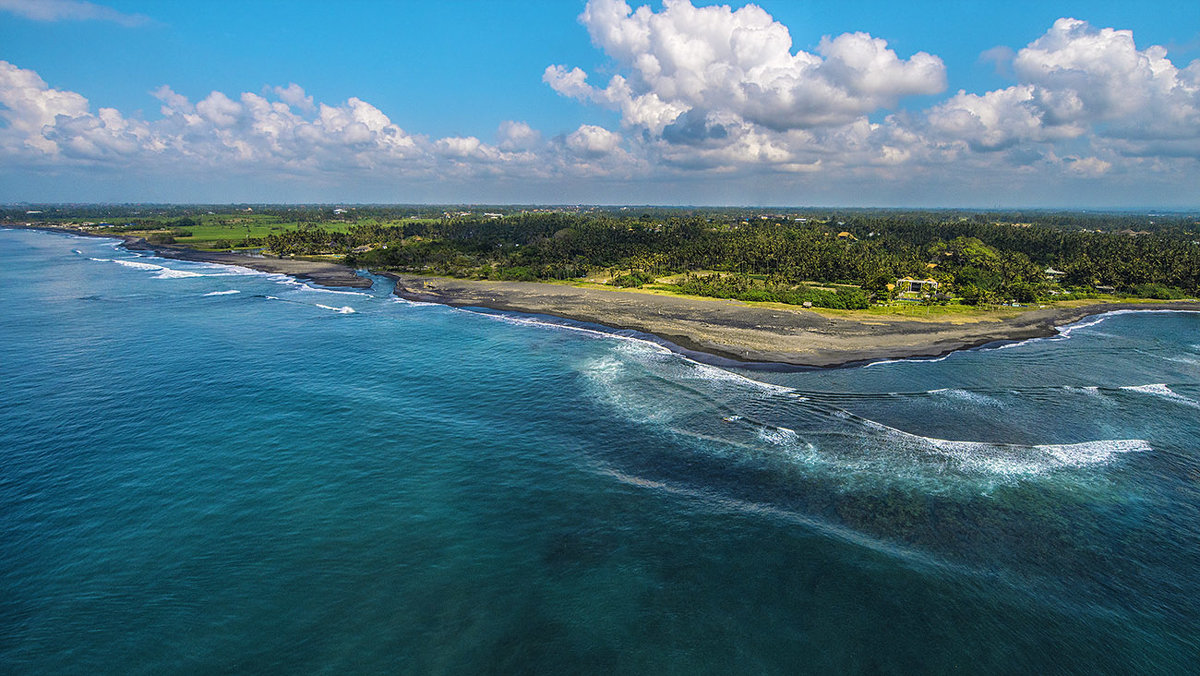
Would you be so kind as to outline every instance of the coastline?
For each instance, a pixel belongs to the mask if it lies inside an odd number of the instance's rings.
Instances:
[[[838,367],[885,360],[938,357],[991,343],[1016,341],[1055,336],[1059,328],[1089,316],[1122,310],[1186,310],[1200,312],[1200,302],[1101,302],[1079,306],[1032,309],[1010,314],[967,318],[863,316],[851,318],[833,317],[807,310],[757,306],[726,299],[700,299],[532,282],[477,281],[382,273],[396,282],[395,295],[408,300],[549,316],[654,335],[685,350],[744,363],[771,363],[805,367]]]
[[[837,317],[805,309],[747,304],[736,300],[674,296],[536,282],[483,281],[371,271],[396,282],[393,294],[405,300],[554,317],[619,330],[631,330],[657,337],[679,352],[707,355],[736,363],[824,368],[843,367],[888,360],[932,358],[993,343],[1018,341],[1056,336],[1059,328],[1094,315],[1117,311],[1182,310],[1200,312],[1197,301],[1099,302],[1084,305],[1051,307],[971,317],[940,316],[920,317],[871,316]],[[330,287],[371,288],[372,279],[358,276],[353,269],[335,262],[257,257],[231,253],[200,251],[180,246],[151,244],[141,237],[94,233],[60,227],[5,225],[11,227],[121,240],[125,248],[167,258],[236,266],[289,276]]]
[[[124,237],[124,248],[136,251],[148,251],[165,258],[239,266],[269,273],[283,274],[331,287],[370,288],[373,283],[369,278],[358,276],[352,268],[334,262],[262,257],[220,252],[208,252],[170,245],[158,245],[150,244],[140,237]]]
[[[49,226],[33,226],[8,224],[4,226],[17,229],[38,230],[80,236],[123,240],[122,246],[128,250],[149,252],[165,258],[236,266],[274,274],[282,274],[332,287],[369,288],[374,284],[371,279],[358,276],[353,269],[335,262],[263,257],[254,257],[242,254],[203,251],[181,246],[161,244],[151,244],[143,238],[114,233],[110,234],[95,233],[69,228]]]

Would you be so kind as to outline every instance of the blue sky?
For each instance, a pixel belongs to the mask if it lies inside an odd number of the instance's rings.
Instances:
[[[695,3],[548,2],[78,2],[74,0],[0,0],[0,161],[0,201],[431,201],[1023,206],[1200,206],[1200,64],[1200,3],[1056,2],[759,2],[756,7]],[[304,92],[290,99],[272,89],[294,83]]]

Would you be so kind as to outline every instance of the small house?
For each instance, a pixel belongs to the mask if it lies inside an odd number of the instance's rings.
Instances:
[[[937,291],[940,286],[939,282],[931,278],[919,279],[906,277],[897,279],[895,283],[895,288],[901,298],[920,298],[931,294]]]

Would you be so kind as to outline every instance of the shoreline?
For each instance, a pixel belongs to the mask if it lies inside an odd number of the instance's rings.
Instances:
[[[485,281],[368,271],[395,281],[394,295],[407,300],[459,307],[474,307],[528,315],[540,315],[622,331],[634,331],[659,339],[665,347],[693,358],[706,356],[746,368],[825,368],[852,367],[886,360],[929,359],[986,345],[1056,336],[1060,328],[1091,316],[1124,310],[1142,311],[1173,310],[1200,312],[1200,301],[1099,302],[1071,307],[1051,307],[973,317],[937,316],[929,318],[862,315],[850,318],[830,316],[809,310],[752,305],[739,301],[641,293],[536,282]],[[240,254],[200,251],[179,246],[150,244],[140,237],[94,233],[50,226],[4,226],[123,241],[122,247],[173,259],[230,265],[294,277],[330,287],[371,288],[372,280],[339,263],[298,259],[258,258]]]
[[[204,251],[176,245],[151,244],[143,238],[117,233],[105,234],[52,226],[32,226],[8,224],[4,226],[16,229],[38,230],[78,236],[121,240],[127,250],[149,252],[164,258],[229,265],[252,269],[262,272],[286,275],[330,287],[371,288],[373,284],[371,279],[358,276],[353,269],[335,262],[248,256],[243,254]]]
[[[779,365],[814,368],[848,367],[887,360],[933,358],[994,343],[1011,342],[1056,336],[1060,328],[1090,316],[1124,310],[1176,310],[1200,312],[1200,303],[1192,301],[1154,302],[1101,302],[1078,306],[1031,309],[1004,315],[965,318],[940,316],[931,319],[887,316],[833,317],[807,310],[755,306],[728,299],[703,299],[530,282],[479,281],[377,272],[396,281],[394,294],[407,300],[547,316],[620,330],[630,330],[654,336],[687,352],[701,353],[749,367]]]

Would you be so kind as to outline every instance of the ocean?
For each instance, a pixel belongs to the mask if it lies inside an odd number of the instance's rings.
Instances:
[[[281,276],[128,252],[112,240],[0,229],[0,672],[12,674],[291,673],[511,674],[1196,673],[1200,662],[1200,313],[1138,312],[1091,317],[1052,338],[856,368],[772,371],[700,364],[635,335],[537,318],[406,302],[391,296],[388,279],[366,292],[321,288]]]

